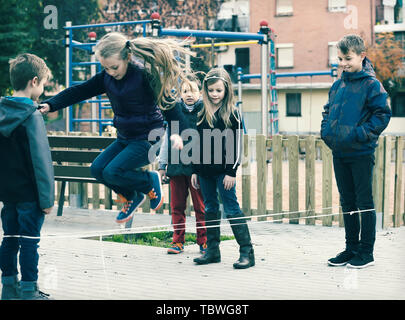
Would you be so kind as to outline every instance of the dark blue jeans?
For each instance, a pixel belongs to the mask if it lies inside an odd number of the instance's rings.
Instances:
[[[22,281],[37,281],[38,277],[38,264],[39,256],[37,251],[38,247],[39,239],[32,239],[29,237],[39,237],[41,228],[44,221],[44,215],[37,202],[33,202],[13,203],[5,202],[1,214],[2,226],[4,231],[4,235],[19,235],[23,237],[4,237],[0,249],[0,267],[2,272],[2,276],[13,276],[18,274],[17,265],[17,256],[19,251],[19,261]]]
[[[133,170],[149,164],[148,154],[151,144],[146,140],[126,140],[118,138],[114,142],[101,153],[93,162],[91,168],[92,175],[101,183],[114,190],[117,194],[121,194],[128,199],[132,198],[136,192],[141,192],[147,194],[152,188],[149,172],[145,171],[137,171]]]
[[[242,214],[238,201],[237,202],[236,190],[235,186],[229,190],[225,190],[223,184],[224,174],[216,176],[210,177],[205,177],[199,176],[199,181],[201,190],[204,200],[205,212],[214,213],[219,211],[219,207],[218,192],[220,196],[223,203],[224,211],[226,218],[231,218],[238,214]]]
[[[359,250],[366,253],[373,253],[375,239],[376,217],[374,206],[372,191],[372,176],[374,165],[374,154],[370,155],[350,158],[333,158],[335,176],[340,196],[340,200],[343,212],[373,209],[370,211],[361,212],[361,225],[360,220],[359,213],[343,215],[345,228],[346,248],[353,251]]]

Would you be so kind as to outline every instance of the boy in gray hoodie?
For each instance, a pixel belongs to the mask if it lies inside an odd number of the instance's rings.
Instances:
[[[0,268],[2,272],[2,299],[47,299],[47,296],[38,290],[37,282],[38,276],[38,262],[39,256],[37,252],[41,228],[44,221],[44,215],[50,213],[54,203],[54,176],[51,155],[45,126],[42,115],[37,109],[36,101],[43,92],[45,83],[50,73],[44,61],[40,58],[32,54],[25,53],[18,56],[10,61],[10,78],[14,91],[13,96],[0,98],[0,200],[4,205],[1,212],[1,218],[4,235],[0,250]],[[21,276],[21,283],[18,280],[17,257],[18,251]]]

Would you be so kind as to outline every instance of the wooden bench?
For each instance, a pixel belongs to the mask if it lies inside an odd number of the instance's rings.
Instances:
[[[93,162],[98,155],[116,139],[115,137],[93,136],[61,136],[62,135],[48,136],[52,157],[54,163],[54,173],[56,181],[61,181],[61,188],[58,203],[58,208],[57,215],[60,216],[62,215],[65,198],[65,194],[66,182],[99,183],[96,179],[92,177],[89,165]]]

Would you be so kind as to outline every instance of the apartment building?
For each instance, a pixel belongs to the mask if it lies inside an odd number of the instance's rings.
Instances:
[[[373,0],[250,0],[250,32],[255,31],[261,20],[267,20],[274,36],[276,60],[276,73],[289,73],[319,71],[326,71],[331,69],[333,64],[337,64],[337,51],[335,46],[338,40],[345,35],[351,33],[359,34],[370,44],[373,40],[373,27],[375,23]],[[328,92],[334,80],[331,76],[277,78],[279,132],[289,134],[319,134],[322,109],[328,98]],[[260,122],[260,101],[258,97],[259,83],[244,84],[244,111],[249,127]],[[256,47],[250,47],[250,73],[260,73],[260,64],[252,61],[260,61],[260,49]]]
[[[249,0],[249,32],[258,32],[260,21],[267,20],[274,36],[276,59],[276,73],[292,73],[330,70],[333,64],[337,63],[337,51],[335,46],[338,40],[347,34],[353,33],[362,36],[367,44],[373,44],[375,40],[375,33],[389,31],[394,32],[397,40],[401,42],[403,47],[405,42],[403,0],[398,0]],[[319,134],[321,115],[324,106],[328,98],[328,92],[334,80],[331,76],[277,78],[279,133],[296,134]],[[257,80],[243,85],[243,108],[248,128],[252,128],[261,131],[260,124],[261,109],[260,90],[260,84]],[[392,99],[394,116],[385,133],[405,135],[405,131],[400,123],[405,115],[405,94],[400,93]],[[242,66],[249,73],[260,73],[260,46],[247,46],[232,49],[242,51],[249,57],[248,64]],[[225,64],[224,59],[219,58],[219,64]],[[238,60],[236,51],[233,56]],[[232,55],[229,50],[226,55]]]
[[[387,32],[394,32],[395,40],[400,43],[402,48],[405,50],[405,19],[404,0],[376,0],[376,22],[374,28],[375,34]],[[400,128],[401,122],[403,123],[405,115],[405,88],[403,85],[392,98],[391,104],[393,116],[391,123],[387,129],[390,131],[395,132],[397,127]],[[403,68],[398,72],[405,76],[405,56],[403,59]]]

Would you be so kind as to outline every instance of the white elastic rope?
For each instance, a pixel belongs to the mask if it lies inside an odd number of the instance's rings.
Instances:
[[[91,231],[88,233],[60,234],[55,235],[49,234],[37,237],[18,235],[3,235],[4,238],[12,238],[43,239],[72,238],[91,238],[103,236],[109,236],[117,234],[131,234],[150,233],[164,231],[171,231],[171,227],[179,225],[184,226],[184,230],[187,226],[192,228],[191,223],[187,223],[183,224],[173,224],[167,225],[147,226],[131,228]],[[232,220],[242,219],[246,220],[239,224],[245,224],[247,219],[252,218],[263,218],[265,217],[294,214],[302,212],[308,212],[314,210],[304,210],[298,211],[277,213],[262,215],[247,216],[223,219],[210,220],[213,222],[218,222],[225,220],[231,221]],[[346,212],[342,212],[316,215],[292,218],[295,219],[301,219],[318,218],[343,214],[351,214],[372,211],[376,209],[368,209]],[[282,222],[284,218],[280,218],[282,219],[258,221],[250,221],[249,224]],[[196,226],[196,229],[205,228],[217,227],[221,225],[220,223],[212,226]],[[327,208],[322,208],[322,210],[327,210],[335,207],[329,207]],[[237,225],[237,222],[232,224]],[[181,230],[180,228],[175,230]]]

